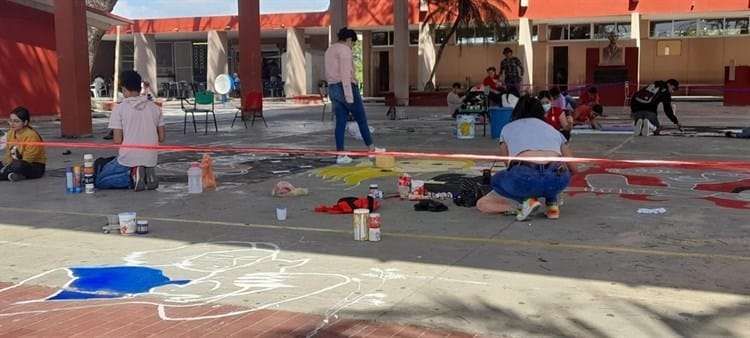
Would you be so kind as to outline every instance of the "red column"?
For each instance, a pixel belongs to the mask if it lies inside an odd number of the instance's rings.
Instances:
[[[65,137],[78,137],[92,134],[90,95],[90,78],[88,58],[87,25],[85,0],[71,0],[69,1],[55,1],[54,15],[55,19],[55,32],[58,66],[57,78],[60,95],[61,135]]]
[[[260,11],[259,0],[238,0],[238,13],[240,56],[240,71],[241,89],[242,101],[251,92],[263,92],[262,73],[262,65],[260,35]]]

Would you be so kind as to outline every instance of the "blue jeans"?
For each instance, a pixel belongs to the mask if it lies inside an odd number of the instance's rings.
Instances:
[[[120,165],[116,158],[105,164],[95,178],[95,187],[98,189],[126,189],[132,186],[131,167]]]
[[[564,98],[565,96],[566,103],[570,105],[572,110],[575,110],[577,107],[577,102],[569,95],[565,95]]]
[[[344,136],[349,113],[352,114],[357,123],[365,145],[369,147],[373,143],[364,109],[364,106],[357,86],[353,83],[350,84],[352,88],[354,102],[350,104],[346,102],[342,83],[329,84],[328,89],[336,119],[335,132],[336,151],[344,151]]]
[[[516,201],[522,203],[525,199],[532,198],[544,197],[547,204],[557,203],[557,195],[567,187],[570,181],[570,171],[565,168],[564,172],[558,174],[558,168],[566,165],[562,163],[554,163],[547,166],[541,165],[533,167],[524,165],[513,165],[507,170],[498,172],[492,177],[491,184],[495,192],[502,196]]]

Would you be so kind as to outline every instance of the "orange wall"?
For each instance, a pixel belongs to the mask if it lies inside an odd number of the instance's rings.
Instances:
[[[57,83],[57,60],[54,29],[54,19],[52,14],[35,10],[3,0],[0,0],[0,21],[3,27],[0,32],[0,90],[4,97],[0,101],[0,117],[5,118],[14,107],[22,105],[28,108],[32,114],[32,118],[43,115],[55,115],[59,113],[59,95]]]

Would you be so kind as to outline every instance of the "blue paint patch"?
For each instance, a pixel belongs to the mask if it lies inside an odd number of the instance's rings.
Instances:
[[[120,298],[133,294],[146,293],[153,288],[170,284],[181,285],[187,284],[191,280],[172,280],[164,275],[162,270],[141,266],[105,266],[101,267],[75,267],[69,268],[75,279],[66,289],[46,300],[72,300]]]

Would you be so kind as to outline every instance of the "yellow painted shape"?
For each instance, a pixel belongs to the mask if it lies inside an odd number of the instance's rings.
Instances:
[[[355,166],[332,166],[321,168],[316,171],[316,175],[330,181],[342,181],[350,185],[360,184],[364,180],[381,177],[398,176],[403,172],[410,173],[439,172],[452,172],[464,170],[474,167],[475,163],[469,160],[417,159],[396,160],[396,167],[391,170],[386,170],[372,166],[369,161],[365,161],[361,162]]]

